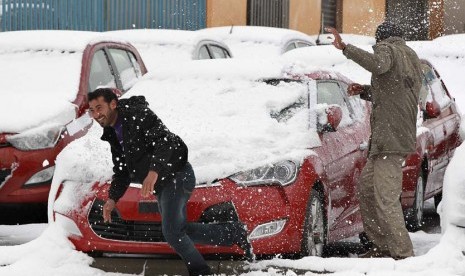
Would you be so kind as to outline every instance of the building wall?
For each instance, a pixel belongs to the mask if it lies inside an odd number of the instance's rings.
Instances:
[[[207,27],[229,26],[232,25],[238,26],[247,24],[247,0],[207,0]]]
[[[429,33],[429,39],[433,39],[437,37],[442,36],[444,32],[444,0],[429,0],[428,6],[429,12],[429,20],[430,24]]]
[[[465,33],[465,0],[444,0],[444,33],[447,34]]]
[[[349,33],[365,35],[374,36],[377,26],[384,21],[385,17],[386,7],[386,0],[343,0],[345,1],[340,1],[342,6],[342,33]]]
[[[290,0],[289,23],[289,28],[300,31],[304,33],[311,34],[318,34],[320,30],[321,12],[321,0]]]

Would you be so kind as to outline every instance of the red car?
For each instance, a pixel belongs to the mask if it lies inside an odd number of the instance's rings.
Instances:
[[[307,134],[320,142],[315,146],[309,143],[312,153],[300,161],[282,160],[274,164],[236,173],[209,185],[200,185],[196,187],[188,204],[188,220],[213,223],[239,220],[245,223],[249,230],[255,254],[301,253],[321,256],[324,244],[356,235],[363,230],[355,196],[355,184],[365,163],[369,129],[368,105],[357,97],[348,98],[344,92],[351,81],[339,74],[316,72],[299,79],[273,79],[267,81],[268,85],[289,90],[288,83],[298,84],[295,89],[306,89],[308,95],[271,115],[275,119],[284,123],[298,110],[307,109],[316,116],[309,120],[312,125]],[[70,238],[78,250],[89,252],[162,253],[174,253],[164,241],[160,226],[160,216],[155,198],[141,200],[140,185],[131,185],[117,204],[117,211],[112,214],[112,223],[104,224],[102,218],[102,206],[107,197],[108,184],[95,183],[90,194],[79,202],[80,209],[67,211],[55,207],[53,219],[73,233]],[[222,247],[199,245],[200,251],[205,254],[214,253],[242,253],[238,247]],[[63,194],[69,194],[68,188],[78,185],[64,183],[55,195],[58,201]],[[253,86],[256,81],[251,81],[248,85]]]
[[[214,223],[240,220],[247,225],[254,252],[259,255],[290,253],[300,253],[304,255],[322,255],[325,245],[358,235],[363,231],[355,187],[366,161],[370,130],[369,123],[370,105],[358,97],[347,97],[346,90],[351,81],[340,74],[319,71],[286,79],[270,79],[265,82],[284,89],[288,83],[298,83],[306,87],[308,95],[270,115],[278,121],[286,122],[299,110],[308,109],[310,115],[308,137],[317,137],[318,143],[309,143],[312,152],[299,162],[284,159],[273,164],[239,172],[208,185],[197,185],[188,204],[188,220],[207,223]],[[112,223],[103,224],[102,207],[107,197],[108,183],[96,183],[90,188],[93,192],[82,198],[77,203],[81,208],[70,210],[54,207],[52,219],[59,223],[71,233],[70,238],[78,250],[97,253],[105,252],[170,254],[174,253],[164,240],[161,231],[159,214],[155,197],[143,200],[140,195],[140,185],[133,184],[117,204],[117,210],[112,215]],[[404,168],[404,191],[402,197],[402,205],[407,210],[413,207],[415,218],[419,219],[424,199],[439,194],[440,190],[430,188],[441,172],[437,171],[439,150],[434,147],[440,143],[434,135],[434,124],[442,125],[448,116],[455,120],[459,119],[452,100],[438,112],[436,92],[431,92],[433,96],[426,105],[424,122],[419,122],[418,151],[407,158]],[[197,245],[203,254],[241,254],[239,247],[221,247]],[[57,201],[78,183],[62,183],[55,196]],[[437,87],[425,70],[425,87],[434,91]],[[451,130],[450,150],[460,142],[452,131],[457,131],[455,124]],[[423,194],[421,200],[415,198],[415,194]]]
[[[86,130],[71,134],[66,128],[66,124],[84,115],[88,107],[86,94],[99,86],[109,86],[125,91],[129,89],[137,79],[147,72],[137,50],[132,45],[104,38],[100,33],[64,31],[25,31],[23,32],[5,32],[0,34],[0,63],[4,65],[0,75],[2,87],[2,101],[0,131],[0,206],[46,206],[57,155],[65,146],[75,139],[85,134]],[[17,121],[8,110],[10,106],[21,116]],[[44,218],[46,213],[46,208],[41,208]],[[84,124],[90,124],[91,120],[83,120]]]
[[[417,230],[422,224],[424,201],[433,197],[437,207],[442,197],[442,189],[445,170],[456,149],[462,142],[459,134],[459,130],[461,118],[454,99],[449,93],[445,85],[432,64],[425,60],[422,60],[423,78],[423,92],[426,96],[424,102],[420,107],[420,117],[418,121],[417,136],[417,152],[408,157],[403,168],[404,172],[403,184],[402,205],[405,211],[406,216],[407,226],[410,230]]]

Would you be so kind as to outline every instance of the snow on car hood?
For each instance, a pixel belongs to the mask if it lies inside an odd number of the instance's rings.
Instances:
[[[217,178],[222,178],[242,170],[245,170],[287,159],[300,161],[305,156],[310,154],[309,147],[319,144],[319,139],[315,131],[308,130],[309,125],[308,121],[309,115],[308,109],[304,108],[285,122],[279,122],[270,115],[274,112],[278,112],[301,98],[306,98],[307,86],[302,84],[293,83],[274,86],[261,82],[254,82],[242,79],[213,79],[191,78],[180,81],[173,79],[153,79],[137,83],[133,89],[122,97],[126,98],[135,95],[144,95],[149,103],[152,110],[158,115],[171,131],[177,134],[185,141],[189,148],[189,159],[195,169],[198,182],[212,181]]]
[[[65,123],[75,117],[75,107],[72,103],[75,99],[78,91],[81,67],[82,53],[56,50],[35,50],[0,52],[0,64],[8,64],[8,66],[0,66],[0,81],[2,88],[0,92],[0,133],[18,133],[35,127],[45,122],[56,122]]]

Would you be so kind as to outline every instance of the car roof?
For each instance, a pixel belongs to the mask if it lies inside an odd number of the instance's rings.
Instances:
[[[217,39],[224,41],[232,50],[234,56],[247,58],[278,56],[286,51],[287,46],[292,42],[304,42],[311,45],[315,45],[314,40],[309,36],[301,32],[295,30],[280,28],[253,26],[230,26],[228,27],[216,27],[203,29],[196,31],[202,33],[207,33],[217,37]]]
[[[131,43],[148,44],[189,44],[193,46],[200,42],[204,40],[208,40],[215,41],[215,37],[193,31],[186,30],[164,29],[131,29],[127,30],[108,31],[104,33],[106,34],[119,39],[126,40]],[[222,41],[217,41],[220,44],[224,44]]]
[[[132,44],[138,49],[149,68],[151,70],[157,67],[161,64],[167,64],[174,61],[179,62],[189,61],[197,59],[200,47],[204,45],[215,45],[225,49],[232,57],[232,52],[225,43],[211,35],[199,33],[194,31],[182,30],[160,29],[132,29],[130,30],[122,30],[105,32],[105,34],[117,39],[123,40]]]
[[[199,30],[196,32],[209,33],[214,35],[218,35],[222,39],[228,39],[240,41],[248,41],[263,42],[277,44],[282,44],[287,41],[294,40],[300,40],[309,42],[314,43],[310,36],[298,31],[290,29],[269,27],[255,26],[229,26],[225,27],[216,27]]]
[[[103,41],[111,41],[111,38],[106,37],[98,32],[77,31],[57,30],[41,30],[37,31],[23,31],[1,32],[0,35],[0,51],[4,52],[36,50],[53,50],[68,51],[83,52],[87,45]]]

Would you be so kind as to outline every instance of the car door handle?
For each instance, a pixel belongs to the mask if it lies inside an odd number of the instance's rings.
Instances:
[[[363,142],[359,145],[359,149],[362,151],[369,149],[368,148],[368,144],[367,142]]]

